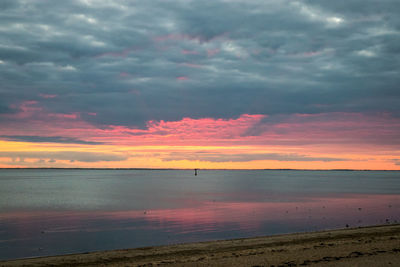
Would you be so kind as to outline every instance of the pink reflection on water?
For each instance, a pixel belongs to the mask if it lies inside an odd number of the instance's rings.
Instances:
[[[278,202],[205,202],[195,207],[175,209],[160,209],[145,211],[123,211],[113,212],[109,215],[121,219],[142,217],[149,221],[158,221],[161,225],[171,223],[178,224],[183,230],[188,229],[192,229],[197,226],[206,225],[221,225],[227,223],[236,223],[240,229],[255,229],[270,221],[293,222],[304,220],[312,220],[316,221],[329,220],[328,225],[338,224],[343,228],[347,223],[354,227],[354,222],[362,225],[384,223],[387,218],[390,223],[400,219],[400,196],[396,195],[347,195],[345,198],[341,197],[317,197],[303,198],[302,201]]]
[[[86,211],[22,211],[0,212],[0,259],[52,255],[132,247],[138,247],[200,241],[268,235],[329,229],[343,228],[347,225],[354,227],[387,223],[395,223],[400,221],[400,195],[361,195],[350,195],[319,197],[296,197],[282,196],[283,202],[274,197],[272,201],[235,202],[206,201],[202,202],[194,201],[189,197],[181,201],[186,204],[183,208],[173,207],[174,203],[170,202],[171,208],[148,209],[117,211],[108,210]]]
[[[143,227],[147,229],[177,229],[182,233],[199,231],[204,232],[221,231],[227,224],[234,225],[235,230],[257,230],[270,223],[282,223],[293,226],[296,230],[296,224],[315,226],[314,228],[303,228],[306,230],[336,228],[343,228],[347,224],[351,227],[384,223],[392,223],[400,221],[400,195],[367,195],[362,194],[358,195],[349,195],[338,197],[306,197],[296,201],[280,202],[230,202],[208,201],[197,203],[191,207],[144,210],[109,211],[51,211],[9,212],[1,214],[2,220],[14,220],[14,224],[21,236],[25,236],[34,228],[41,228],[40,224],[44,217],[48,221],[41,227],[47,232],[99,231],[126,230]],[[140,221],[142,225],[132,225],[128,221]],[[123,221],[129,223],[112,225],[109,222],[120,222]]]

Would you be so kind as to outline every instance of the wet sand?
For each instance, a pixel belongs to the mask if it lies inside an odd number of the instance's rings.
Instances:
[[[60,256],[16,260],[10,261],[1,261],[0,266],[275,266],[400,266],[400,224],[336,230],[307,233],[303,233],[232,240],[206,242],[176,245],[98,252]]]

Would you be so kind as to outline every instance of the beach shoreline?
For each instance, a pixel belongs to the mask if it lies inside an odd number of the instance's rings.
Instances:
[[[400,266],[400,224],[383,225],[323,231],[269,236],[183,244],[105,251],[66,255],[0,261],[0,266],[43,266],[47,265],[56,266],[178,266],[321,266]]]

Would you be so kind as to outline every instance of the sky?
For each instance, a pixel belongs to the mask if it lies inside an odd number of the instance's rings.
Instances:
[[[399,0],[314,0],[216,0],[210,1],[190,0],[114,1],[92,0],[53,1],[39,0],[1,0],[0,5],[0,167],[64,167],[151,168],[334,169],[400,169],[400,15]]]

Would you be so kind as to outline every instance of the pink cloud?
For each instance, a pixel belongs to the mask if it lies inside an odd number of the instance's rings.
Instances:
[[[134,145],[138,144],[157,145],[161,144],[170,145],[220,145],[224,146],[241,145],[252,145],[274,147],[301,147],[319,144],[320,148],[335,147],[344,150],[348,147],[355,149],[366,147],[371,148],[384,146],[391,151],[393,149],[400,149],[400,141],[398,137],[400,130],[400,120],[386,113],[382,114],[341,113],[299,114],[272,116],[270,121],[266,115],[256,114],[243,114],[237,118],[229,119],[207,118],[185,118],[175,121],[148,121],[146,129],[139,129],[122,126],[109,125],[98,128],[85,120],[85,116],[81,117],[79,112],[65,113],[52,113],[47,111],[36,101],[24,101],[18,107],[19,113],[0,115],[7,119],[0,131],[0,135],[25,135],[28,131],[30,135],[49,136],[63,136],[91,141],[106,142],[122,145]],[[141,91],[131,90],[132,93],[139,95]],[[97,116],[95,112],[85,113],[91,116]]]
[[[264,115],[249,115],[245,114],[236,119],[215,119],[211,118],[195,119],[187,118],[177,121],[149,121],[147,124],[147,129],[134,129],[123,126],[110,126],[104,129],[97,129],[87,124],[83,124],[85,129],[80,130],[76,128],[70,129],[58,130],[65,136],[77,138],[82,137],[89,141],[110,142],[115,144],[126,145],[139,143],[143,144],[147,143],[152,144],[167,144],[190,143],[196,142],[198,144],[205,142],[209,144],[216,141],[241,139],[241,134],[265,117]]]
[[[300,144],[359,144],[363,143],[378,144],[400,144],[397,136],[400,129],[400,120],[387,114],[370,114],[334,112],[335,113],[303,114],[294,114],[280,118],[279,122],[266,122],[255,125],[248,133],[250,135],[254,134],[257,138],[266,140],[271,139],[275,139],[276,143],[289,145]]]
[[[149,121],[147,124],[148,130],[146,130],[148,134],[161,133],[171,139],[183,139],[208,140],[213,139],[237,138],[250,127],[261,120],[266,115],[253,115],[245,114],[236,119],[222,119],[206,118],[198,119],[184,118],[179,121]]]
[[[38,103],[37,101],[29,100],[27,101],[21,102],[19,106],[13,105],[11,105],[11,108],[18,109],[19,109],[19,112],[15,114],[4,115],[7,117],[13,118],[16,119],[21,119],[28,118],[32,116],[37,113],[41,112],[42,110],[42,108],[37,105]]]
[[[60,113],[48,113],[49,118],[50,117],[53,117],[67,119],[73,119],[73,120],[77,119],[80,115],[79,113],[72,113],[68,114]]]
[[[69,137],[80,137],[79,131],[84,132],[83,129],[88,128],[92,128],[94,127],[80,119],[80,112],[68,113],[52,113],[47,111],[42,107],[41,107],[37,101],[23,101],[18,107],[19,113],[0,115],[8,119],[3,124],[4,128],[0,128],[0,135],[25,135],[29,132],[29,135],[48,136],[57,135]],[[81,129],[75,134],[71,134],[72,129]]]
[[[176,79],[182,81],[188,80],[189,78],[185,76],[179,76],[181,77],[177,77]]]

